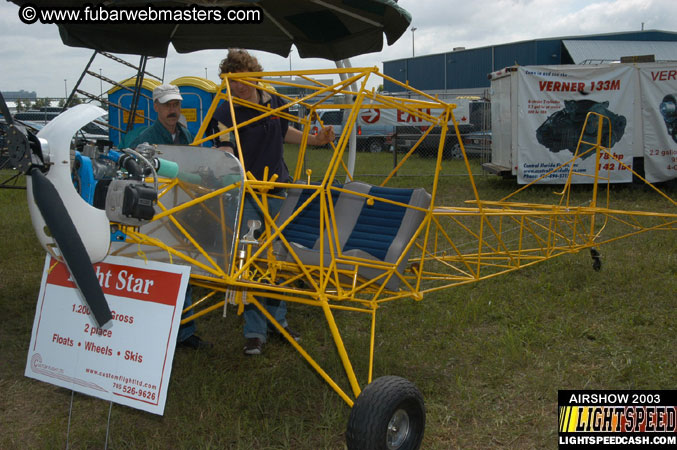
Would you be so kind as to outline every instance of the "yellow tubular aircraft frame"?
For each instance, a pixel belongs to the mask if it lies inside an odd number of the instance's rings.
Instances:
[[[611,125],[606,117],[591,113],[585,121],[595,121],[598,130],[596,142],[584,142],[582,133],[576,153],[570,160],[551,171],[569,170],[564,187],[553,204],[534,204],[515,201],[514,197],[550,173],[498,201],[485,201],[480,199],[454,115],[456,105],[447,103],[382,74],[375,67],[346,69],[256,73],[239,73],[224,75],[219,89],[193,144],[197,145],[232,132],[239,149],[239,129],[257,120],[274,115],[302,125],[303,135],[292,183],[280,183],[266,176],[258,181],[248,172],[240,155],[246,176],[241,182],[205,193],[191,192],[192,201],[172,208],[163,207],[163,197],[175,189],[191,190],[179,180],[161,179],[159,204],[162,211],[153,219],[170,218],[191,249],[172,248],[137,229],[123,228],[129,243],[156,249],[200,269],[191,276],[191,284],[207,288],[205,297],[192,304],[194,315],[183,323],[224,307],[225,302],[235,303],[241,312],[245,301],[255,305],[276,327],[330,386],[351,407],[362,389],[333,314],[336,310],[366,313],[371,321],[367,384],[372,381],[374,361],[376,312],[382,303],[405,298],[420,300],[427,294],[438,290],[491,278],[556,257],[650,230],[676,230],[677,214],[614,210],[609,207],[609,179],[600,169],[600,158],[612,159],[622,166],[602,140],[602,129]],[[332,195],[346,191],[334,182],[343,176],[354,179],[345,162],[351,130],[355,127],[359,112],[366,108],[398,110],[430,125],[415,145],[407,152],[381,185],[386,186],[436,128],[440,134],[429,208],[418,208],[362,193],[367,202],[385,202],[422,211],[425,217],[397,262],[391,263],[345,255],[340,247]],[[242,242],[243,236],[234,235],[234,250],[228,268],[219,266],[173,215],[231,190],[240,188],[258,204],[265,216],[264,230],[257,244]],[[272,298],[321,308],[329,328],[346,375],[350,394],[262,308],[257,296]],[[312,120],[320,109],[336,109],[350,112],[337,144],[331,143],[333,154],[319,184],[310,184],[310,172],[303,172]],[[455,134],[460,145],[474,197],[462,206],[451,207],[440,205],[438,188],[445,137],[449,133]],[[316,265],[305,264],[283,234],[285,227],[314,200],[320,203],[320,221],[320,251],[320,262]],[[277,93],[289,103],[273,110],[236,98],[231,93],[229,81],[238,81],[272,93],[274,88],[295,87],[309,93],[299,98],[293,98]],[[313,190],[312,194],[285,222],[279,223],[267,211],[267,196],[277,188]],[[234,105],[244,105],[260,111],[261,116],[211,135],[205,135],[209,121],[220,101],[230,102],[231,115]],[[591,200],[584,206],[573,206],[570,193],[573,177],[582,175],[574,171],[574,162],[594,152],[597,169],[590,181],[594,186]],[[386,79],[406,89],[414,98],[389,97],[365,87],[375,79],[381,82]],[[609,220],[621,224],[624,231],[612,237],[600,237]],[[273,246],[276,242],[287,250],[293,261],[276,259]],[[377,268],[382,273],[372,280],[359,275],[360,268]],[[312,78],[318,76],[343,76],[342,81],[326,85]],[[222,232],[240,229],[242,207],[236,224],[221,223]],[[385,285],[392,277],[399,278],[399,291],[388,290]],[[304,107],[309,113],[303,117],[296,116],[289,109]],[[677,203],[654,187],[673,208]],[[407,254],[406,268],[401,274],[397,269]],[[605,185],[607,189],[603,199],[597,190]],[[290,82],[292,75],[304,82]],[[357,92],[350,89],[351,85],[360,86]],[[196,252],[202,256],[199,260],[191,256]]]

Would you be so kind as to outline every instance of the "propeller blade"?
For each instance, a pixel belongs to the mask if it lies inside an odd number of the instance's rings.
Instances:
[[[55,187],[47,177],[37,168],[32,168],[28,174],[31,176],[34,200],[50,232],[57,244],[63,258],[77,286],[83,295],[98,325],[102,327],[112,319],[112,315],[85,247],[69,214]]]

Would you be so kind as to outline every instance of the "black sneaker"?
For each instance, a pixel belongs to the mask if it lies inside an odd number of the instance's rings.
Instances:
[[[194,350],[207,349],[212,348],[213,344],[200,338],[200,337],[194,334],[182,341],[178,343],[179,346],[186,347]]]
[[[261,339],[257,338],[247,338],[245,344],[243,351],[245,355],[260,355],[262,352],[263,343]]]
[[[301,334],[291,329],[288,326],[283,329],[297,342],[301,341]],[[281,339],[285,341],[286,341],[286,338],[275,328],[271,328],[270,331]]]

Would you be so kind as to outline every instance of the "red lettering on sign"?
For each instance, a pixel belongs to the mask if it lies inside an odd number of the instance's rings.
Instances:
[[[539,87],[540,91],[565,92],[573,92],[582,91],[584,88],[584,83],[580,82],[541,81],[539,81]]]
[[[676,80],[677,78],[677,70],[662,70],[664,71],[652,72],[651,73],[653,81],[663,81]]]
[[[423,119],[414,115],[409,113],[405,113],[404,111],[398,110],[397,113],[397,122],[406,123],[414,123],[423,122]],[[424,109],[420,109],[419,111],[424,112],[430,116],[431,110],[428,108]]]
[[[420,120],[419,118],[409,113],[405,113],[404,111],[398,110],[397,113],[397,121],[400,122],[404,123],[419,122]]]
[[[94,265],[95,272],[104,293],[129,298],[169,305],[175,305],[176,297],[181,281],[181,275],[154,270],[106,263],[99,263]],[[75,288],[75,285],[65,264],[58,262],[52,268],[47,277],[47,283],[65,287]],[[54,263],[53,258],[50,263],[50,268]]]

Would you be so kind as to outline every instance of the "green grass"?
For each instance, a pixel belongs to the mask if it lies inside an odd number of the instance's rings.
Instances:
[[[400,374],[415,383],[424,395],[428,415],[423,449],[554,448],[557,442],[557,389],[674,389],[677,384],[674,311],[677,288],[677,233],[654,231],[602,247],[603,271],[594,273],[587,252],[559,258],[501,277],[432,294],[420,302],[405,300],[386,305],[377,317],[375,376]],[[231,308],[226,319],[217,313],[198,320],[199,335],[215,343],[214,349],[200,352],[178,349],[175,357],[165,413],[160,417],[115,404],[112,409],[109,449],[342,449],[349,409],[287,344],[271,341],[261,357],[249,358],[242,356],[242,321]],[[0,448],[52,448],[65,446],[71,392],[23,376],[45,252],[35,242],[23,191],[1,189],[0,200]],[[346,387],[324,319],[318,310],[291,304],[289,315],[290,325],[302,332],[304,346]],[[109,403],[75,394],[69,441],[71,449],[104,448]],[[364,316],[340,312],[336,315],[360,379],[365,378],[369,323]],[[637,186],[613,186],[614,207],[674,211],[647,189]],[[441,178],[440,193],[449,205],[471,197],[465,177],[451,176]],[[489,199],[498,199],[515,189],[515,183],[484,175],[477,178],[479,191]],[[381,174],[391,153],[359,156],[361,174]],[[552,201],[553,186],[541,186],[524,195],[526,201]],[[397,184],[429,184],[430,175],[417,178],[399,177]],[[329,153],[316,148],[311,164],[319,166]],[[416,157],[419,173],[429,173],[431,161]],[[590,197],[590,187],[579,187],[575,199]],[[449,173],[459,173],[458,162],[449,162]],[[664,187],[673,198],[677,197],[675,184]]]

